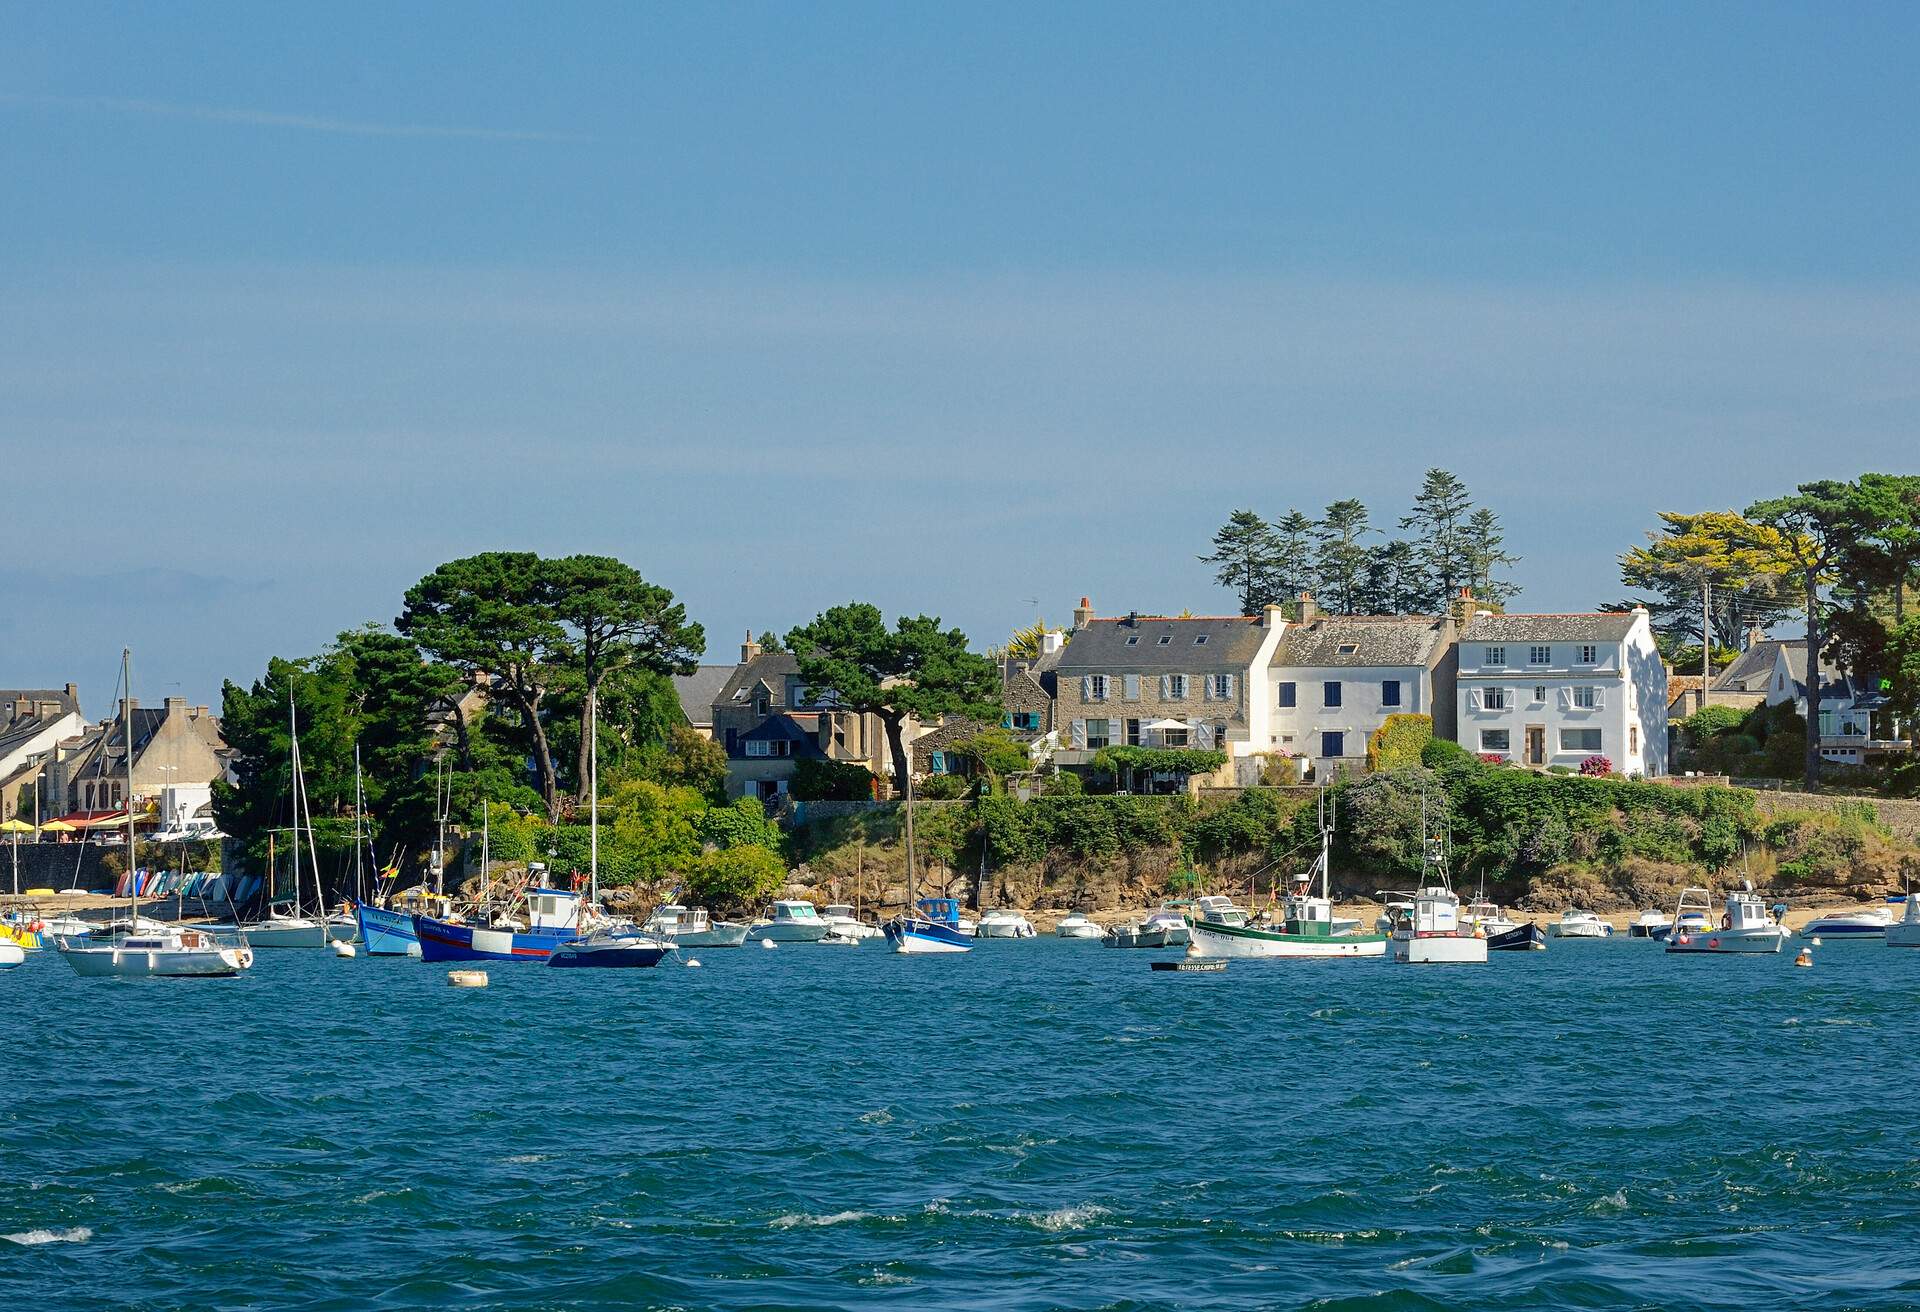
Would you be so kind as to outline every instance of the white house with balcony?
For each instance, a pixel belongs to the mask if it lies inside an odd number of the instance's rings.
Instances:
[[[1457,741],[1470,751],[1539,768],[1558,766],[1577,768],[1590,757],[1606,757],[1618,773],[1651,777],[1667,773],[1667,676],[1644,607],[1625,613],[1537,615],[1475,613],[1466,624],[1459,639],[1457,682]]]
[[[1266,672],[1270,713],[1266,751],[1301,758],[1318,780],[1344,769],[1356,773],[1364,769],[1369,739],[1392,714],[1418,714],[1433,717],[1435,736],[1451,737],[1454,722],[1453,623],[1445,616],[1319,616],[1308,598],[1302,598],[1302,622],[1288,626]]]

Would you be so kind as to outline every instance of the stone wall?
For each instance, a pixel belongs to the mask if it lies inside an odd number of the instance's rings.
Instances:
[[[1920,800],[1868,798],[1838,794],[1809,794],[1798,792],[1767,790],[1755,792],[1756,806],[1762,815],[1773,815],[1790,811],[1830,812],[1855,808],[1865,801],[1874,807],[1881,821],[1898,837],[1920,843]]]
[[[21,842],[18,847],[19,889],[50,888],[60,892],[74,886],[88,890],[112,888],[114,877],[102,869],[101,860],[106,852],[125,852],[124,846],[102,846],[96,843]],[[0,892],[13,893],[13,843],[0,844]],[[147,859],[143,847],[143,865]]]

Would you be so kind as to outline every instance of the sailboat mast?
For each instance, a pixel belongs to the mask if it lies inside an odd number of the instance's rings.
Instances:
[[[1328,917],[1331,924],[1330,865],[1330,838],[1334,821],[1334,801],[1323,789],[1321,801],[1321,846],[1322,896],[1328,903]]]
[[[436,895],[444,895],[444,871],[445,829],[450,789],[447,783],[444,756],[436,764],[436,799],[438,815],[438,834],[433,859],[433,869]]]
[[[590,845],[590,904],[597,905],[598,894],[597,867],[598,848],[597,833],[597,697],[590,691],[588,700],[589,722],[588,727],[589,739]],[[584,925],[584,918],[577,913],[577,925]]]
[[[288,699],[289,707],[290,757],[292,812],[293,897],[295,916],[299,914],[301,903],[300,857],[300,765],[294,697],[290,686]],[[272,911],[270,889],[268,912]]]
[[[913,914],[917,884],[915,867],[914,826],[914,795],[912,770],[909,762],[906,783],[906,803],[905,848],[907,884],[907,914]]]
[[[361,856],[363,833],[363,795],[361,769],[360,749],[356,740],[354,752],[355,756],[355,804],[354,865],[354,883],[356,900],[365,902],[364,875]]]
[[[133,768],[134,746],[131,716],[130,648],[123,648],[123,688],[122,711],[125,754],[127,828],[127,870],[130,899],[130,932],[138,932],[138,875],[136,837],[133,807]]]

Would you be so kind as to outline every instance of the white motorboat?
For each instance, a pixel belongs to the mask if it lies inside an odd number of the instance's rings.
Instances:
[[[1055,928],[1056,937],[1071,939],[1090,939],[1103,937],[1106,931],[1098,924],[1079,911],[1074,911],[1058,922]]]
[[[1634,921],[1629,924],[1628,931],[1630,937],[1653,939],[1663,937],[1665,932],[1670,931],[1673,921],[1666,913],[1651,909],[1642,912]]]
[[[1489,900],[1482,894],[1465,904],[1461,912],[1462,922],[1481,931],[1489,938],[1509,931],[1518,927],[1518,923],[1505,915],[1501,907]]]
[[[1885,939],[1892,921],[1891,912],[1885,907],[1860,909],[1822,914],[1798,931],[1804,936],[1818,936],[1824,939],[1846,940],[1857,939]]]
[[[1433,884],[1401,897],[1407,905],[1407,911],[1396,916],[1389,940],[1392,959],[1397,962],[1416,964],[1479,964],[1488,961],[1487,936],[1461,920],[1458,897],[1443,884]]]
[[[1905,898],[1904,914],[1900,920],[1889,925],[1885,934],[1885,942],[1889,947],[1920,948],[1920,899],[1909,893]]]
[[[1598,939],[1610,937],[1613,931],[1612,926],[1594,913],[1570,908],[1563,913],[1559,921],[1550,923],[1547,928],[1550,937]]]
[[[1234,927],[1243,927],[1249,923],[1248,913],[1233,902],[1231,898],[1221,895],[1205,895],[1193,900],[1194,920],[1213,924]]]
[[[680,947],[733,948],[742,947],[750,928],[745,922],[713,921],[706,908],[691,908],[678,904],[667,904],[656,908],[642,927],[642,932],[651,937],[670,940]]]
[[[1775,920],[1759,897],[1753,893],[1750,881],[1743,881],[1744,889],[1729,891],[1718,928],[1694,929],[1686,927],[1688,914],[1702,912],[1711,905],[1709,889],[1694,887],[1684,889],[1678,902],[1675,917],[1676,927],[1667,940],[1667,953],[1702,954],[1779,953],[1790,933]]]
[[[1136,948],[1146,946],[1141,940],[1142,927],[1139,922],[1130,922],[1123,924],[1117,924],[1108,928],[1103,935],[1104,946],[1115,948]]]
[[[1190,930],[1184,915],[1178,910],[1164,906],[1146,917],[1139,927],[1140,942],[1136,946],[1152,948],[1175,946],[1186,946],[1191,940]]]
[[[829,932],[831,927],[810,901],[775,901],[769,918],[752,923],[747,936],[757,941],[767,939],[781,943],[816,943]]]
[[[25,962],[25,950],[19,943],[7,938],[0,938],[0,969],[16,967]]]
[[[264,920],[244,925],[244,932],[250,945],[263,948],[317,948],[325,946],[328,938],[328,926],[325,922],[302,916],[286,915],[275,913]]]
[[[993,938],[1006,939],[1035,937],[1035,931],[1025,916],[1012,910],[997,909],[984,912],[977,925],[977,937],[982,938]]]
[[[821,909],[821,914],[831,927],[830,932],[857,940],[880,937],[882,932],[877,926],[864,923],[859,919],[855,908],[849,904],[830,904]]]

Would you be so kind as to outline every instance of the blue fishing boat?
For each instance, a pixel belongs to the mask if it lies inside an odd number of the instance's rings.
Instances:
[[[918,901],[919,914],[906,914],[891,919],[882,928],[893,951],[906,954],[970,952],[973,941],[961,930],[958,901],[951,898],[925,898]]]
[[[410,917],[422,959],[428,962],[486,960],[548,960],[560,945],[585,937],[593,927],[584,922],[583,898],[577,893],[548,889],[531,889],[526,896],[529,923],[525,929],[506,925],[489,926],[456,922],[439,917],[417,914]]]
[[[423,953],[413,925],[413,916],[408,912],[377,907],[362,903],[354,905],[354,916],[368,955],[419,956]]]

